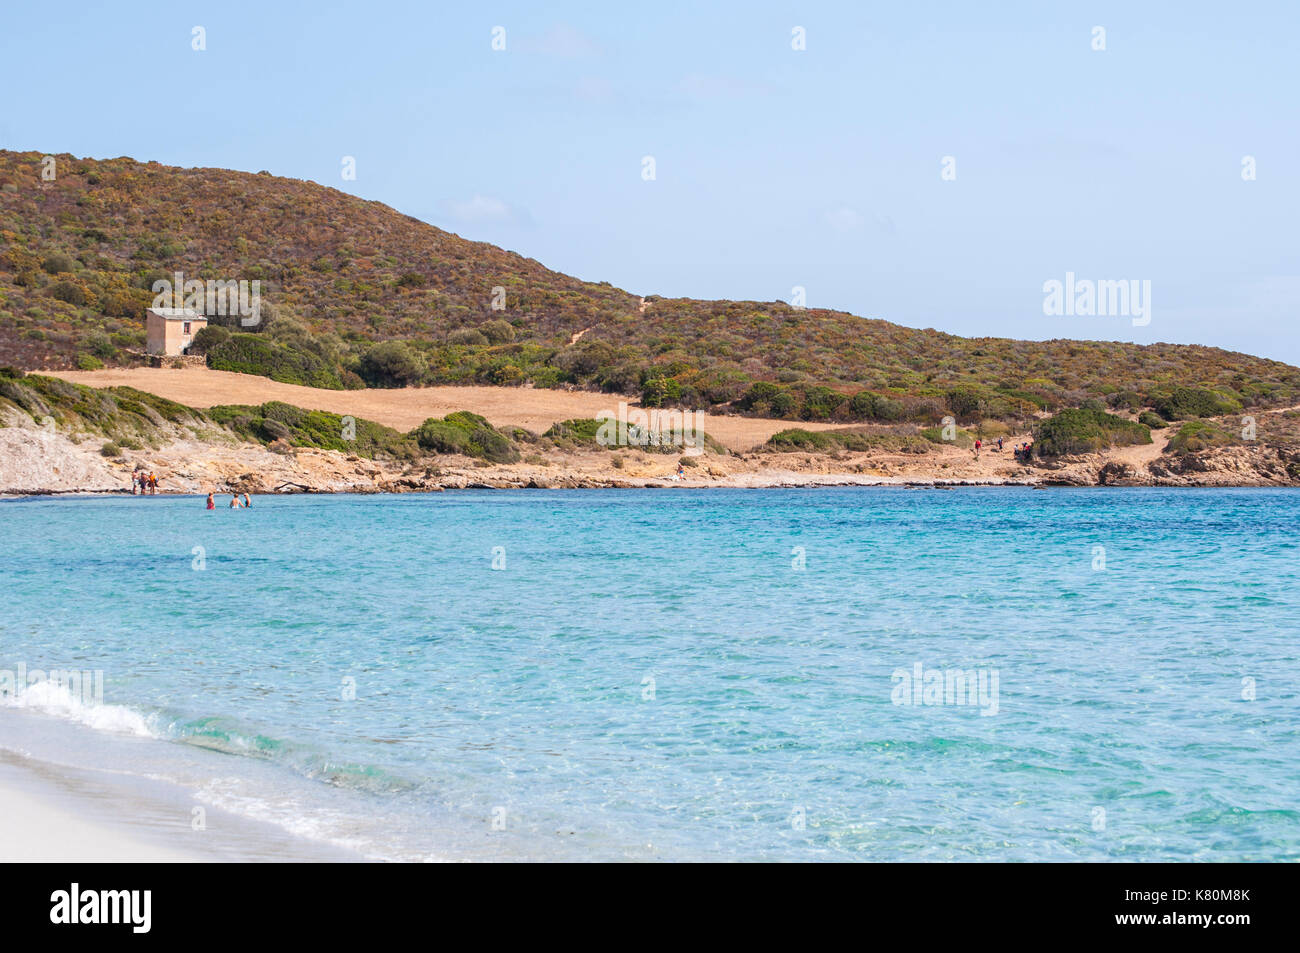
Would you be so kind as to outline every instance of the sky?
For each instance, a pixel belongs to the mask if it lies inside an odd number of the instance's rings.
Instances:
[[[0,45],[0,148],[244,170],[311,180],[384,203],[433,225],[519,252],[559,271],[640,294],[788,301],[802,288],[805,304],[965,335],[1205,343],[1300,363],[1300,5],[1293,2],[781,3],[415,3],[73,2],[57,8],[5,0]],[[1149,324],[1126,315],[1044,314],[1045,284],[1077,281],[1150,281]],[[355,161],[355,179],[344,179],[345,156]]]

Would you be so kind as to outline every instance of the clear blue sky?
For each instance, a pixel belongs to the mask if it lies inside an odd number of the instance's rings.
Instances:
[[[808,304],[963,334],[1207,343],[1300,363],[1300,9],[1295,2],[1207,3],[670,3],[221,3],[7,4],[0,44],[6,93],[0,113],[0,146],[230,168],[310,179],[378,200],[435,225],[521,252],[561,271],[642,293],[709,298],[788,299],[795,285],[806,287]],[[1044,316],[1042,284],[1069,271],[1089,279],[1150,279],[1152,323],[1136,328],[1124,317]],[[1242,181],[1242,156],[1257,160],[1257,180]],[[940,179],[943,156],[956,158],[956,181]],[[356,157],[356,181],[340,178],[344,155]],[[794,26],[806,28],[807,50],[790,49]],[[206,28],[206,51],[190,48],[195,24]],[[641,179],[644,155],[655,156],[657,180]],[[506,30],[506,51],[490,48],[495,25]],[[1092,50],[1094,26],[1105,27],[1106,51]]]

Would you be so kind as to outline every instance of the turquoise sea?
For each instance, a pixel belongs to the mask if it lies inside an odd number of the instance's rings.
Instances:
[[[1300,850],[1300,494],[1288,490],[888,489],[468,491],[426,495],[258,497],[251,509],[206,511],[199,497],[17,499],[0,502],[0,669],[103,671],[103,699],[75,699],[49,682],[18,686],[1,704],[0,744],[34,757],[175,783],[195,800],[380,859],[751,860],[1295,860]],[[952,670],[973,674],[974,697],[946,691]]]

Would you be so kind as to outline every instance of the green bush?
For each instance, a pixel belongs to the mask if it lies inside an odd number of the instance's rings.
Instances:
[[[959,428],[955,429],[954,440],[945,440],[943,434],[943,427],[929,427],[921,430],[918,435],[928,442],[942,446],[955,446],[959,448],[966,449],[973,447],[975,438],[969,431]]]
[[[502,319],[497,319],[487,322],[480,326],[478,330],[489,343],[496,345],[513,342],[515,338],[515,329],[510,323]]]
[[[1096,452],[1108,447],[1152,443],[1150,429],[1145,425],[1094,409],[1072,408],[1060,412],[1040,424],[1034,446],[1036,452],[1044,456]]]
[[[849,403],[850,412],[855,419],[864,420],[897,421],[905,417],[905,409],[902,403],[898,400],[864,390],[854,394]]]
[[[1139,422],[1153,429],[1161,429],[1169,426],[1168,422],[1152,411],[1143,411],[1138,417]]]
[[[1239,412],[1242,406],[1240,401],[1234,397],[1223,392],[1201,387],[1178,386],[1163,394],[1157,395],[1153,401],[1154,410],[1163,418],[1170,421],[1228,415]]]
[[[204,355],[217,346],[226,342],[232,337],[231,333],[227,328],[216,325],[208,325],[198,330],[192,340],[189,350],[191,354]]]
[[[105,457],[110,458],[114,458],[122,456],[123,452],[121,448],[115,443],[110,441],[103,444],[100,449],[100,454]]]
[[[520,454],[510,439],[492,427],[484,417],[460,410],[441,419],[429,418],[411,434],[421,449],[435,453],[458,454],[484,459],[496,463],[512,463],[520,460]]]
[[[65,253],[56,252],[46,256],[42,263],[42,270],[51,275],[74,272],[76,268],[76,261]]]
[[[61,301],[78,306],[84,306],[88,300],[84,287],[75,281],[65,279],[54,282],[49,289],[50,295]]]
[[[100,359],[91,354],[87,354],[83,353],[77,357],[77,367],[81,370],[96,370],[101,369],[105,366]]]
[[[259,406],[225,405],[209,408],[205,413],[212,421],[226,427],[245,439],[267,444],[281,438],[294,446],[341,451],[365,457],[388,456],[400,459],[415,459],[418,455],[417,446],[411,437],[369,420],[354,417],[349,421],[343,416],[324,411],[308,410],[281,402],[268,402]]]
[[[910,436],[891,433],[875,433],[851,430],[809,431],[799,427],[780,431],[769,438],[763,449],[774,451],[795,451],[825,453],[840,451],[858,452],[883,451],[921,454],[927,452],[929,448],[925,440],[918,436]]]
[[[1188,453],[1232,445],[1239,442],[1233,434],[1215,422],[1207,420],[1193,420],[1183,424],[1171,438],[1166,448],[1166,452],[1175,453]]]
[[[424,357],[402,341],[384,341],[370,347],[362,357],[358,372],[361,378],[369,385],[379,387],[399,387],[413,385],[420,381],[428,367]]]
[[[86,342],[91,354],[102,360],[111,360],[117,355],[117,348],[108,334],[103,331],[94,331],[87,337]]]
[[[314,352],[270,341],[263,335],[237,333],[208,351],[207,364],[214,369],[265,376],[281,382],[333,389],[343,389],[343,385],[336,371]]]
[[[648,378],[644,385],[641,394],[641,403],[643,407],[654,408],[662,407],[665,403],[672,404],[681,399],[681,387],[679,382],[673,379],[662,376]]]
[[[447,344],[467,346],[482,346],[488,344],[488,339],[481,331],[471,328],[462,328],[450,332],[447,337]]]

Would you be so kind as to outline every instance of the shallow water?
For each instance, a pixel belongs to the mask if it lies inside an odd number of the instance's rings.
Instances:
[[[27,732],[22,743],[35,757],[176,781],[203,802],[388,859],[1272,860],[1300,858],[1300,585],[1300,494],[1269,490],[819,488],[806,490],[469,491],[427,495],[257,498],[251,510],[205,512],[201,497],[45,499],[0,502],[0,668],[103,670],[103,704],[77,705],[49,684],[8,699],[24,716],[78,727]],[[975,699],[905,691],[895,673],[963,669],[984,678]]]

